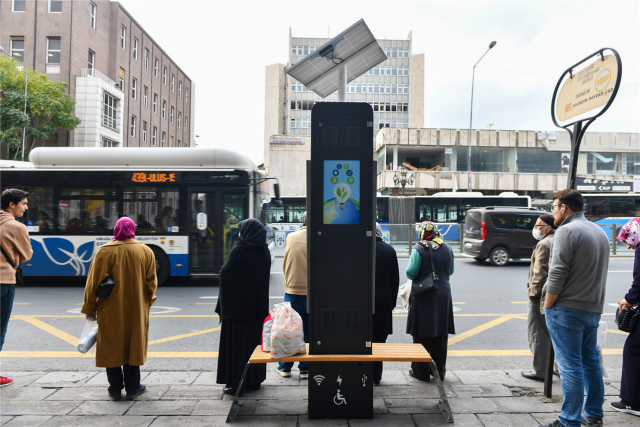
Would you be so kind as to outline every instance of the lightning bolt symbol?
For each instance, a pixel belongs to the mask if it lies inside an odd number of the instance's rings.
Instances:
[[[340,374],[337,380],[337,381],[339,384],[340,387],[341,385],[342,380],[340,376]]]

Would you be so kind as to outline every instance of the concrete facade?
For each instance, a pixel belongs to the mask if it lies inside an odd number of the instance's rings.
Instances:
[[[45,0],[27,1],[25,12],[12,11],[12,0],[3,0],[0,4],[1,27],[0,34],[0,43],[9,54],[13,37],[24,37],[24,64],[42,73],[46,73],[51,81],[63,81],[69,85],[69,93],[72,97],[83,96],[87,83],[79,79],[91,78],[120,83],[121,69],[124,85],[119,105],[122,119],[118,126],[120,146],[153,146],[153,127],[157,129],[156,146],[162,146],[161,135],[165,133],[165,146],[195,146],[193,127],[195,107],[195,86],[192,81],[183,71],[119,3],[102,0],[63,0],[61,12],[49,12],[49,2]],[[78,139],[92,133],[88,130],[79,128],[75,132],[57,131],[57,146],[93,146],[94,140]],[[47,64],[47,39],[51,37],[59,37],[61,42],[59,64]],[[93,69],[97,71],[96,76],[89,77],[89,51],[94,53]],[[90,9],[92,4],[96,7],[95,24],[91,24]],[[132,136],[131,125],[133,115],[136,122],[135,136]],[[158,97],[157,111],[152,110],[155,93]],[[143,124],[147,122],[147,139],[143,140]],[[165,117],[162,117],[162,101],[167,103]],[[132,91],[133,79],[136,79],[136,91],[134,99]],[[102,105],[87,106],[85,97],[84,108],[102,108]],[[157,77],[153,69],[158,59],[158,72]],[[167,71],[166,83],[162,80],[165,67]],[[121,36],[122,26],[125,30],[124,45]],[[145,86],[147,90],[147,104],[144,103]],[[170,114],[173,107],[173,122]],[[77,87],[83,88],[79,93]]]

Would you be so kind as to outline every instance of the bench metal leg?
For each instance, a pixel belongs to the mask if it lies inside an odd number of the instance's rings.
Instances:
[[[251,364],[247,363],[241,378],[240,382],[237,387],[235,396],[227,418],[226,423],[233,423],[240,409],[240,406],[238,402],[238,398],[244,387],[244,382],[250,365]]]
[[[445,390],[437,369],[436,363],[433,360],[430,364],[431,371],[436,381],[437,385],[440,395],[440,400],[438,400],[437,404],[443,415],[445,419],[448,423],[454,423],[453,415],[451,411]]]

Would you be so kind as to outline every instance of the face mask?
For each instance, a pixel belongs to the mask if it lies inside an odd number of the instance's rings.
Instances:
[[[541,240],[546,236],[541,231],[537,229],[533,229],[532,232],[533,237],[537,240]]]

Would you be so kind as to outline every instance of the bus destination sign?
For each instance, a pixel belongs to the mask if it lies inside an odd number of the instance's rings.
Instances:
[[[152,182],[157,183],[172,182],[176,182],[175,173],[134,173],[130,181],[141,183]]]

